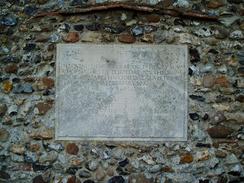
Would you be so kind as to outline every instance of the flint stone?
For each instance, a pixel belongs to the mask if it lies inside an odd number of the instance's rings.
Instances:
[[[9,17],[3,17],[0,21],[0,25],[13,26],[15,26],[17,23],[17,18],[12,16],[7,16]]]
[[[23,84],[17,84],[14,88],[13,92],[16,94],[24,93],[28,94],[33,92],[34,91],[31,84],[27,83]]]
[[[8,109],[7,105],[3,103],[0,103],[0,117],[3,117],[7,111]]]
[[[63,140],[107,140],[130,141],[145,141],[178,140],[182,141],[186,140],[187,124],[187,77],[188,69],[187,64],[188,52],[186,46],[160,45],[106,45],[84,44],[58,44],[57,55],[56,86],[57,88],[55,108],[56,114],[56,139]]]

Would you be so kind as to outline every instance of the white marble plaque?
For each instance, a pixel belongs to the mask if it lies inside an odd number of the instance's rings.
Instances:
[[[57,140],[80,140],[133,141],[183,141],[187,139],[187,77],[188,69],[187,65],[188,55],[187,46],[177,45],[127,45],[115,44],[111,45],[83,44],[57,44],[57,51],[56,74],[56,100],[55,107],[56,129],[55,135]]]

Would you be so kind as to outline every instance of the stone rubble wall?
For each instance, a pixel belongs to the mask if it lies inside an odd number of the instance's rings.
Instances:
[[[71,10],[77,6],[106,2],[103,0],[0,0],[0,7],[0,155],[0,182],[15,183],[92,183],[96,182],[121,183],[127,182],[132,183],[164,183],[175,182],[210,183],[244,182],[244,104],[244,52],[243,48],[244,38],[244,5],[243,0],[157,0],[135,1],[139,3],[146,3],[166,8],[179,8],[186,11],[191,10],[203,12],[211,16],[219,16],[219,22],[196,20],[180,17],[175,17],[131,11],[115,10],[68,16],[45,16],[41,18],[31,19],[37,12],[60,10]],[[82,42],[98,43],[139,44],[185,44],[189,46],[189,107],[188,138],[187,142],[163,142],[155,144],[143,144],[99,142],[88,142],[54,141],[54,132],[55,72],[56,43],[80,43]]]

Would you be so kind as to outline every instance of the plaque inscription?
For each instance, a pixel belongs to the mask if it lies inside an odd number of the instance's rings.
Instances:
[[[106,45],[84,44],[58,44],[57,51],[56,74],[56,99],[55,108],[56,126],[55,135],[57,140],[108,140],[131,141],[173,141],[171,140],[181,141],[186,140],[187,132],[187,55],[187,46],[157,45]]]

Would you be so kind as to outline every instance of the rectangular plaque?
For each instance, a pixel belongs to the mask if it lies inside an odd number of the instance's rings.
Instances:
[[[56,74],[56,101],[55,106],[56,130],[55,134],[57,140],[85,140],[150,141],[183,141],[187,139],[187,77],[188,69],[187,65],[188,55],[187,46],[179,45],[127,45],[115,44],[111,45],[83,44],[57,44],[57,51]]]

